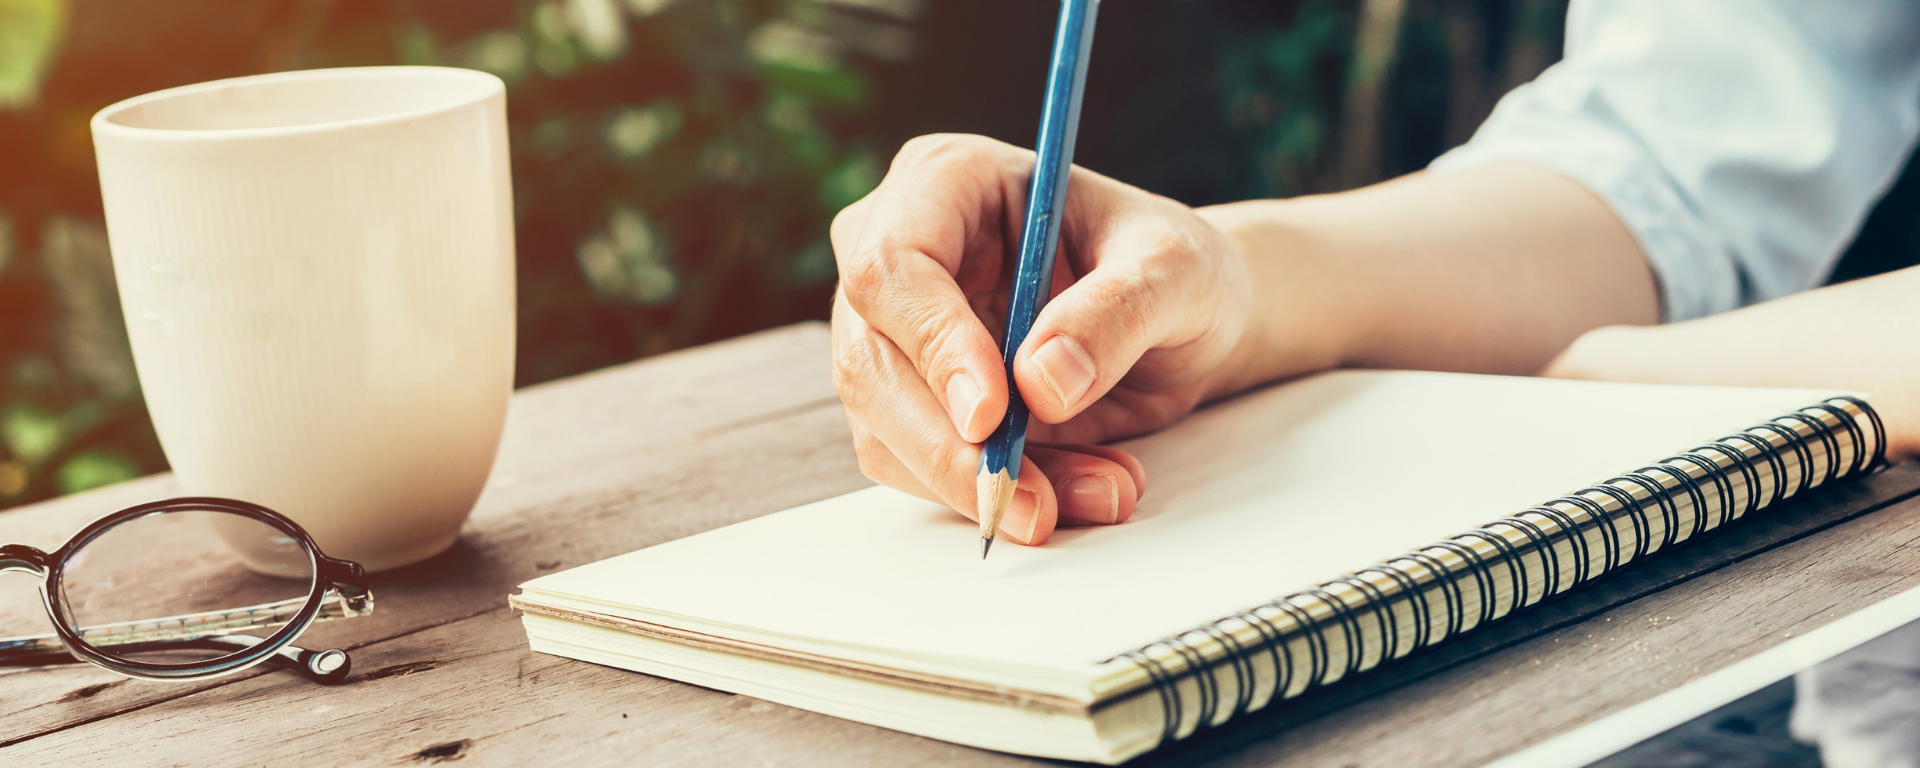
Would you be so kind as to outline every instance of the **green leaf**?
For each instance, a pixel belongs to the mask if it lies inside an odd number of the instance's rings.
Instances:
[[[69,13],[66,0],[0,0],[0,110],[31,108],[36,102],[42,79],[53,60],[65,33]]]
[[[829,241],[823,238],[814,242],[796,256],[791,264],[793,278],[801,285],[812,285],[825,282],[837,276],[837,267],[835,257]]]
[[[866,104],[871,97],[871,88],[864,78],[849,70],[822,72],[779,64],[762,64],[762,70],[769,84],[787,89],[819,102],[846,108],[857,108]]]
[[[778,133],[780,140],[795,159],[811,170],[824,170],[832,158],[832,138],[821,126],[815,116],[812,102],[798,94],[777,88],[772,91],[763,111],[763,120]]]
[[[535,65],[549,76],[559,78],[571,73],[578,65],[578,57],[568,33],[565,10],[560,3],[549,1],[535,7],[530,22],[534,45],[532,59]]]
[[[438,51],[438,46],[430,29],[418,22],[405,26],[396,36],[401,64],[423,66],[437,66],[442,64]]]
[[[679,106],[671,101],[662,101],[643,107],[630,107],[617,110],[609,116],[602,136],[611,151],[621,159],[636,160],[644,157],[676,134],[683,122],[683,113]]]
[[[672,4],[676,0],[626,0],[628,12],[639,18],[646,18],[658,14]]]
[[[581,243],[576,255],[577,261],[596,294],[609,301],[646,305],[658,305],[671,300],[678,290],[679,278],[669,263],[670,249],[665,239],[639,210],[625,205],[615,205],[606,230],[591,236]]]
[[[14,455],[28,462],[37,462],[49,456],[59,448],[64,436],[62,421],[58,416],[25,406],[15,406],[0,417],[0,439]]]
[[[745,51],[750,59],[764,65],[824,74],[831,74],[841,70],[843,44],[831,37],[787,20],[773,20],[759,27],[744,41]]]
[[[529,61],[528,47],[525,39],[516,32],[508,30],[497,30],[482,34],[463,44],[455,55],[466,67],[491,73],[509,83],[513,83],[526,73]]]
[[[830,172],[821,182],[820,195],[821,202],[829,209],[836,212],[864,197],[880,184],[882,173],[880,163],[874,155],[865,151],[857,153],[839,167]]]
[[[61,494],[68,494],[125,481],[138,477],[140,473],[137,463],[125,456],[116,452],[100,451],[84,451],[63,462],[56,473],[56,483]]]
[[[568,0],[564,10],[567,24],[586,55],[598,61],[611,61],[618,58],[625,52],[628,42],[627,29],[624,14],[613,0]]]

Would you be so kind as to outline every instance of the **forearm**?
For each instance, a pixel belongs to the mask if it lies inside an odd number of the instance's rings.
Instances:
[[[1891,458],[1920,457],[1920,354],[1912,336],[1920,324],[1920,267],[1910,269],[1817,290],[1702,319],[1657,327],[1608,327],[1584,335],[1546,369],[1546,375],[1571,378],[1661,383],[1828,388],[1840,388],[1866,392],[1887,425]]]
[[[1337,365],[1523,374],[1535,373],[1584,331],[1607,325],[1658,322],[1655,280],[1631,235],[1599,198],[1568,178],[1534,166],[1510,164],[1443,176],[1420,174],[1350,192],[1288,200],[1235,203],[1201,211],[1241,249],[1261,300],[1241,346],[1236,370],[1223,373],[1219,394],[1317,368]]]

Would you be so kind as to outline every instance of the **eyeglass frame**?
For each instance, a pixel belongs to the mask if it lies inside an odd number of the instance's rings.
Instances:
[[[308,651],[291,643],[317,620],[358,616],[372,612],[373,602],[362,565],[326,556],[309,534],[290,518],[256,503],[217,497],[183,497],[135,505],[96,519],[51,553],[18,544],[0,545],[0,573],[19,571],[40,576],[42,602],[54,624],[55,634],[0,639],[0,667],[51,662],[62,648],[73,657],[133,678],[154,681],[187,681],[209,679],[237,673],[273,659],[319,684],[343,683],[352,666],[350,658],[343,650]],[[282,532],[301,545],[311,564],[308,596],[235,609],[78,628],[66,600],[63,578],[71,557],[110,529],[146,516],[194,511],[225,513],[252,519]],[[117,639],[108,645],[144,650],[234,647],[233,652],[207,660],[175,663],[142,661],[107,654],[87,640],[88,635]],[[275,626],[281,627],[265,639],[232,633]]]

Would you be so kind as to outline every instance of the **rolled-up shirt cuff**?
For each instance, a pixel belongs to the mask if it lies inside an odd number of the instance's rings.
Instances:
[[[1651,159],[1625,138],[1602,131],[1578,131],[1584,135],[1569,137],[1563,126],[1557,131],[1543,131],[1538,138],[1526,137],[1522,126],[1494,138],[1482,135],[1434,160],[1428,171],[1443,175],[1506,162],[1529,163],[1562,174],[1590,190],[1613,211],[1636,239],[1658,283],[1664,322],[1677,322],[1732,310],[1742,305],[1742,278],[1728,245],[1717,230],[1707,224]]]

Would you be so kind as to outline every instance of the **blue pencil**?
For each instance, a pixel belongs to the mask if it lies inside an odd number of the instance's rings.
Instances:
[[[1013,361],[1041,308],[1048,298],[1060,233],[1060,215],[1064,206],[1099,0],[1064,0],[1054,45],[1020,251],[1017,262],[1002,347],[1010,397],[1005,417],[983,446],[976,487],[984,560],[1015,490],[1028,426],[1029,412],[1013,380]]]

